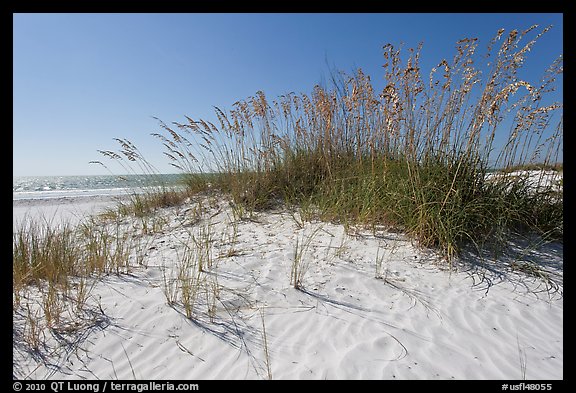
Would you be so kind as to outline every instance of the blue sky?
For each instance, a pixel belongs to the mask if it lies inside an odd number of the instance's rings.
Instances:
[[[424,43],[421,65],[424,75],[444,58],[450,59],[454,54],[455,42],[464,37],[477,37],[480,41],[479,48],[484,49],[499,28],[523,30],[534,24],[555,26],[535,46],[525,63],[525,79],[537,83],[545,69],[563,50],[563,15],[544,13],[516,14],[508,13],[424,14],[149,14],[13,14],[13,176],[108,174],[103,168],[88,162],[104,158],[96,150],[117,149],[114,137],[130,139],[161,172],[175,172],[162,157],[161,144],[149,134],[160,130],[154,116],[166,122],[185,121],[185,115],[195,118],[214,119],[213,106],[230,110],[235,101],[249,97],[262,89],[270,100],[286,92],[309,93],[316,84],[328,79],[331,67],[351,73],[358,66],[371,77],[376,86],[382,86],[383,44],[405,42],[405,47],[415,47],[420,41]],[[561,87],[557,93],[557,100],[562,101]]]

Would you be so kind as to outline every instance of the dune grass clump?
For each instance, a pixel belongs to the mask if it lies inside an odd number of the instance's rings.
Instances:
[[[71,335],[78,334],[85,328],[101,323],[105,317],[98,309],[90,294],[97,278],[107,274],[120,274],[128,272],[131,268],[131,256],[136,245],[118,221],[111,223],[104,223],[92,217],[88,217],[75,226],[66,221],[57,223],[46,218],[36,219],[27,215],[23,221],[17,224],[13,233],[13,314],[22,316],[17,320],[25,320],[23,325],[14,327],[15,342],[21,343],[27,351],[39,354],[48,349],[47,338],[52,337],[58,342]]]
[[[562,239],[562,197],[548,188],[512,177],[512,168],[555,167],[560,166],[563,134],[562,104],[549,99],[563,70],[562,54],[544,72],[541,81],[523,81],[519,76],[526,57],[537,41],[550,27],[538,31],[536,25],[522,31],[498,31],[480,57],[477,38],[467,38],[456,42],[456,53],[451,60],[443,59],[425,75],[420,65],[421,45],[406,52],[390,44],[384,46],[384,87],[378,92],[367,75],[360,68],[352,74],[332,74],[332,88],[315,86],[310,94],[288,93],[271,102],[261,90],[255,96],[236,102],[229,113],[215,107],[216,122],[186,117],[186,122],[160,123],[162,132],[152,134],[159,139],[171,164],[187,175],[187,187],[191,192],[220,191],[230,195],[234,204],[250,212],[284,204],[305,207],[319,219],[366,225],[386,225],[405,231],[423,246],[438,248],[450,261],[466,243],[488,244],[518,231],[533,231],[554,239]],[[133,145],[121,140],[124,157],[131,161],[135,158]],[[503,176],[488,178],[496,167]],[[113,159],[120,154],[106,152]]]
[[[65,285],[69,276],[77,273],[77,261],[81,258],[82,252],[77,240],[73,227],[65,223],[61,226],[57,226],[45,219],[39,222],[27,217],[13,234],[13,285],[16,290],[27,285],[38,284],[44,280],[51,283]]]
[[[206,310],[205,314],[209,317],[210,322],[214,322],[216,315],[217,307],[220,297],[221,286],[218,282],[218,276],[216,272],[217,262],[213,255],[212,245],[213,235],[210,223],[200,228],[197,234],[190,234],[190,238],[182,244],[181,251],[176,250],[176,268],[172,270],[166,266],[163,267],[163,291],[169,306],[182,312],[189,319],[195,319],[201,316],[200,306],[204,305]]]

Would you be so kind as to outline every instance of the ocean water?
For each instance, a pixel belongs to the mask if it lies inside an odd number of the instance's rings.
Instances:
[[[162,184],[169,186],[176,186],[181,180],[183,175],[175,174],[165,174],[156,176],[144,175],[133,175],[117,176],[113,175],[87,176],[33,176],[13,177],[13,200],[64,198],[121,195],[128,193],[141,191]]]

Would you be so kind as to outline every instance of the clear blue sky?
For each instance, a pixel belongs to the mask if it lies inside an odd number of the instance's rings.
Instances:
[[[563,50],[563,15],[546,13],[506,14],[316,14],[13,14],[13,176],[108,174],[103,168],[88,161],[104,159],[96,150],[117,149],[114,137],[127,138],[136,144],[161,172],[175,172],[161,156],[161,144],[149,134],[160,130],[152,115],[166,122],[185,121],[185,117],[213,119],[213,105],[229,111],[236,100],[247,98],[262,89],[271,100],[286,92],[310,92],[314,85],[328,79],[331,67],[349,72],[360,66],[377,85],[382,79],[382,45],[405,43],[405,47],[414,47],[423,40],[422,69],[425,75],[443,58],[452,59],[456,40],[467,37],[477,37],[480,41],[479,49],[484,49],[499,28],[523,30],[534,24],[555,26],[535,46],[525,63],[526,79],[537,84],[545,69]],[[561,88],[557,100],[562,101]]]

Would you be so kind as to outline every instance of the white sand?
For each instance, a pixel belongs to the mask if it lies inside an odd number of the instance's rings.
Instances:
[[[77,223],[88,214],[95,214],[102,211],[107,207],[113,206],[120,196],[111,195],[109,196],[97,196],[75,197],[72,198],[64,197],[41,199],[34,198],[28,199],[13,199],[13,228],[15,228],[21,223],[28,218],[41,221],[45,220],[55,223],[66,222],[72,225]]]
[[[143,238],[148,257],[129,274],[107,277],[95,283],[90,299],[101,311],[98,324],[88,329],[68,347],[58,346],[52,357],[41,361],[14,344],[14,377],[38,379],[266,379],[268,363],[273,379],[480,379],[563,379],[563,329],[562,244],[554,244],[501,258],[498,262],[469,257],[457,261],[451,271],[431,253],[417,248],[400,234],[354,230],[347,234],[341,225],[316,222],[299,226],[289,211],[258,214],[255,221],[237,221],[237,237],[233,232],[233,213],[228,203],[220,199],[204,209],[200,222],[195,222],[194,207],[165,209],[161,214],[168,221],[160,233]],[[175,277],[177,264],[183,255],[183,245],[209,226],[212,237],[212,256],[214,264],[205,277],[221,287],[214,320],[208,316],[205,293],[200,298],[193,319],[187,319],[181,306],[169,307],[165,295],[164,277]],[[511,269],[514,259],[540,263],[558,285],[547,291],[542,280]],[[297,238],[300,245],[310,240],[302,261],[309,265],[300,291],[289,285]],[[377,255],[382,258],[381,279],[375,278]],[[266,361],[261,309],[263,313],[269,357]],[[24,323],[22,315],[15,314],[15,330]]]

